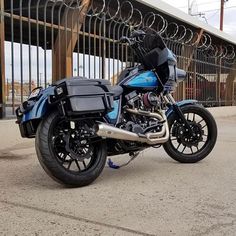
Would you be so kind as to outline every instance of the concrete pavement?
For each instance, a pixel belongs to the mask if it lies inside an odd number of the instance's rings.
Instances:
[[[236,229],[236,118],[231,112],[227,117],[218,115],[212,108],[212,112],[216,114],[219,133],[217,145],[211,154],[204,160],[196,164],[185,165],[177,163],[168,157],[163,149],[149,149],[143,153],[133,162],[128,166],[119,170],[113,170],[106,167],[100,177],[92,185],[82,188],[65,188],[52,180],[45,174],[38,162],[34,148],[34,140],[24,140],[20,138],[19,132],[13,121],[0,121],[0,131],[1,135],[0,152],[0,235],[129,235],[192,235],[196,236],[205,235],[235,235]],[[121,163],[127,159],[126,155],[112,159]],[[220,114],[227,114],[221,110]]]

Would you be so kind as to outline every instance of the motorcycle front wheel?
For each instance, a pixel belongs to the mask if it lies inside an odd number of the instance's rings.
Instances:
[[[179,162],[184,163],[195,163],[207,157],[214,147],[217,139],[217,126],[215,120],[209,111],[203,107],[199,105],[188,105],[180,108],[191,128],[191,133],[188,129],[174,112],[169,116],[168,121],[170,132],[170,137],[168,142],[163,145],[166,152],[170,157]]]
[[[58,111],[54,111],[42,120],[37,130],[35,143],[36,145],[36,150],[39,162],[47,174],[52,178],[58,182],[65,185],[75,187],[80,187],[88,185],[94,181],[100,174],[105,166],[107,154],[106,143],[103,141],[92,142],[89,136],[89,132],[94,124],[92,120],[81,120],[72,122],[59,115]]]

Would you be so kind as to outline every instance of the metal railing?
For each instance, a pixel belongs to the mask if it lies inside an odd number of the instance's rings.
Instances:
[[[180,24],[170,17],[165,16],[144,5],[144,10],[137,1],[106,0],[15,0],[0,0],[1,8],[1,18],[4,25],[0,24],[0,31],[4,31],[5,38],[0,50],[5,52],[4,76],[2,76],[2,97],[0,101],[2,107],[6,107],[6,116],[14,115],[15,108],[26,98],[32,89],[38,86],[46,87],[54,81],[65,77],[78,76],[109,79],[114,85],[123,69],[136,63],[134,55],[127,45],[118,44],[120,36],[129,36],[132,30],[147,27],[155,29],[164,39],[169,48],[177,55],[179,67],[185,69],[188,73],[188,80],[180,85],[176,94],[177,99],[185,98],[198,100],[207,106],[230,105],[235,103],[235,91],[234,86],[235,70],[235,45],[230,45],[214,36],[184,24]]]

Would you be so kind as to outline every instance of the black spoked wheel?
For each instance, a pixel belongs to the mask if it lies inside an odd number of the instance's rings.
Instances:
[[[217,128],[215,120],[212,116],[206,109],[201,106],[197,105],[189,105],[182,108],[181,109],[191,128],[191,133],[188,129],[178,118],[174,113],[170,116],[168,121],[169,123],[170,134],[170,138],[168,142],[163,145],[165,150],[168,154],[173,159],[182,163],[194,163],[199,161],[203,159],[211,152],[215,145],[217,137]]]
[[[95,139],[92,128],[94,124],[91,120],[70,121],[61,117],[57,112],[53,112],[42,121],[37,131],[36,140],[36,149],[38,158],[40,163],[46,172],[55,180],[66,185],[78,187],[88,185],[96,179],[104,168],[106,160],[106,146],[104,142]]]

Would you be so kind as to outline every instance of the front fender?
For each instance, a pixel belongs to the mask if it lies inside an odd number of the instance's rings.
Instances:
[[[183,107],[187,105],[191,105],[196,104],[199,102],[196,100],[183,100],[178,102],[175,104],[179,107]],[[173,106],[170,106],[168,110],[166,112],[166,117],[168,118],[174,111]]]
[[[46,89],[43,92],[42,96],[36,102],[31,110],[27,112],[23,115],[22,120],[21,122],[23,123],[31,120],[40,119],[47,113],[49,105],[48,102],[48,98],[50,95],[54,95],[54,87],[50,87]]]

